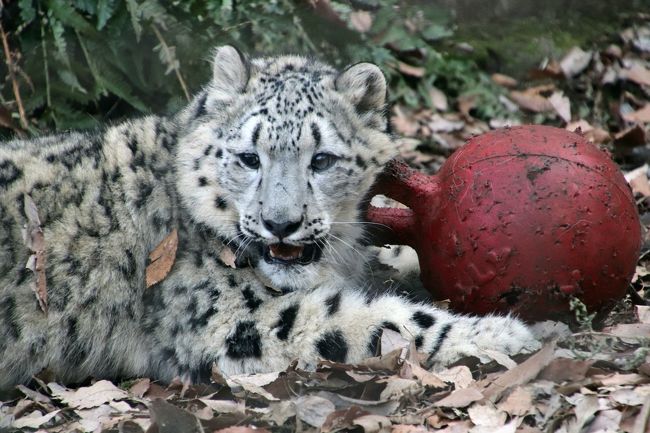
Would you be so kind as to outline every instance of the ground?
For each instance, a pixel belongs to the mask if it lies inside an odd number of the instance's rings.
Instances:
[[[382,356],[354,366],[323,362],[315,372],[302,371],[290,365],[284,371],[267,374],[224,378],[215,370],[210,384],[189,386],[178,382],[166,387],[143,378],[120,383],[93,381],[69,388],[48,379],[46,371],[27,386],[20,386],[0,400],[0,431],[174,432],[333,431],[395,432],[402,433],[434,430],[449,433],[478,432],[650,432],[650,269],[648,255],[650,248],[650,187],[648,176],[650,109],[650,19],[643,15],[591,51],[577,48],[568,50],[563,57],[546,62],[523,81],[496,74],[491,79],[507,91],[501,102],[513,115],[480,120],[475,117],[477,99],[467,96],[451,107],[445,94],[433,88],[430,93],[434,109],[417,109],[396,105],[391,113],[396,130],[407,138],[400,142],[402,156],[412,165],[426,172],[435,172],[448,156],[473,134],[520,121],[552,124],[574,130],[579,127],[589,140],[610,150],[632,186],[644,227],[642,252],[628,295],[609,313],[595,322],[577,304],[571,329],[558,322],[537,324],[537,332],[550,337],[543,348],[533,355],[511,359],[497,352],[490,354],[491,360],[467,359],[436,373],[423,370],[417,354],[408,342],[388,330],[381,339]],[[416,75],[422,71],[403,66],[410,73]]]

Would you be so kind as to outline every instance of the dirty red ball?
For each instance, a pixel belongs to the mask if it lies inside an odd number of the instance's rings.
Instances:
[[[393,164],[378,182],[377,190],[406,204],[410,209],[392,210],[371,208],[368,213],[370,220],[393,227],[392,233],[384,233],[377,241],[412,245],[418,253],[423,283],[437,299],[450,299],[453,310],[468,313],[512,312],[527,320],[564,319],[569,318],[569,298],[575,295],[591,311],[604,310],[623,297],[635,269],[641,245],[640,224],[633,196],[617,165],[601,150],[578,134],[554,127],[530,125],[493,131],[473,138],[448,159],[436,176],[426,176],[399,164]]]

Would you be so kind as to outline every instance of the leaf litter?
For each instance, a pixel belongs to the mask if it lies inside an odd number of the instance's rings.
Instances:
[[[280,371],[266,374],[225,377],[214,368],[210,384],[188,384],[178,380],[166,386],[141,377],[119,385],[105,380],[90,382],[74,390],[36,377],[29,386],[19,386],[0,401],[0,431],[77,432],[192,432],[259,433],[274,431],[338,431],[417,433],[434,430],[447,433],[650,432],[650,231],[649,133],[650,81],[650,18],[642,15],[635,25],[613,36],[603,48],[574,47],[561,57],[546,59],[525,79],[493,74],[490,80],[504,89],[500,99],[509,116],[483,119],[474,115],[476,99],[469,95],[450,96],[434,86],[427,89],[433,106],[417,109],[400,105],[393,107],[392,118],[396,130],[410,139],[399,140],[400,153],[412,166],[434,173],[447,156],[471,136],[497,127],[529,122],[553,124],[582,134],[593,143],[608,149],[626,174],[635,195],[645,232],[642,252],[628,297],[598,323],[580,323],[571,330],[560,322],[544,322],[532,328],[547,344],[533,355],[511,357],[489,350],[482,359],[466,358],[445,369],[427,370],[413,343],[387,330],[381,338],[381,353],[356,365],[322,361],[313,372],[299,369],[295,363]],[[171,233],[152,254],[146,280],[149,287],[165,277],[174,262],[178,235]],[[25,243],[38,259],[29,267],[39,276],[38,255],[44,244],[36,207],[26,201]],[[360,11],[351,17],[354,27],[362,33],[373,20],[372,13]],[[406,77],[420,78],[422,70],[406,62],[395,66]],[[35,292],[45,312],[47,302],[45,279],[37,280]],[[234,266],[233,256],[225,251],[222,258]]]

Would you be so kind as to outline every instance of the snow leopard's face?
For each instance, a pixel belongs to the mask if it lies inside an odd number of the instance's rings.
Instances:
[[[280,290],[314,287],[332,276],[354,272],[354,264],[364,261],[357,249],[363,234],[363,226],[360,222],[361,204],[377,173],[392,154],[384,111],[386,87],[384,77],[376,66],[366,63],[357,64],[340,73],[323,64],[303,58],[290,56],[258,59],[248,62],[232,47],[221,47],[216,53],[213,82],[195,100],[185,113],[188,131],[179,144],[179,191],[195,221],[208,225],[227,241],[237,256],[247,259],[267,285]]]

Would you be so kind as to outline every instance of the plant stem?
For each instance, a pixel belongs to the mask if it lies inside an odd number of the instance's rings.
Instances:
[[[28,129],[28,124],[20,93],[18,82],[15,75],[15,71],[8,40],[1,21],[0,22],[0,36],[2,40],[3,48],[10,79],[12,83],[13,92],[15,97],[18,108],[20,118],[20,122],[23,129]]]
[[[167,57],[171,59],[172,58],[171,53],[169,47],[164,38],[162,34],[155,25],[156,24],[151,24],[151,27],[159,41],[163,50],[167,53]],[[187,87],[183,78],[180,71],[180,67],[173,67],[178,80],[181,86],[188,103],[191,99]]]

